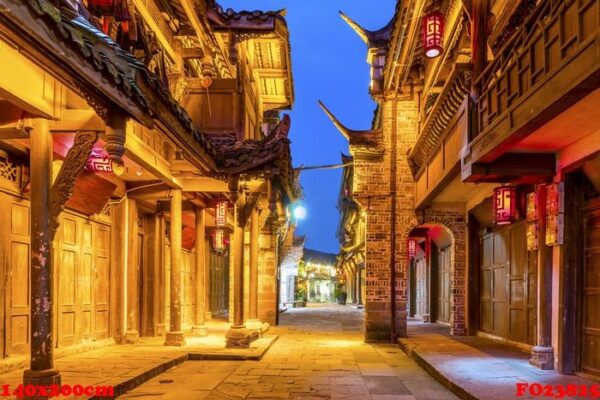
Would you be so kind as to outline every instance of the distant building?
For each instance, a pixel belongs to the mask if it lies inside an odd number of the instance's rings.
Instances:
[[[300,279],[300,283],[304,288],[306,292],[306,297],[309,302],[331,302],[335,301],[334,296],[334,291],[336,280],[336,254],[328,253],[310,249],[304,249],[301,267]]]
[[[284,253],[280,268],[280,307],[285,308],[293,303],[297,299],[296,296],[299,268],[303,255],[306,236],[293,236],[293,234],[288,237],[284,243]]]

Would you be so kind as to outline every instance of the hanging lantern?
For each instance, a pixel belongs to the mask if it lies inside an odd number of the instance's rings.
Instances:
[[[417,257],[416,256],[416,252],[417,244],[415,239],[413,238],[409,238],[407,243],[408,251],[408,255],[409,259]]]
[[[226,201],[219,201],[216,206],[216,212],[215,216],[216,224],[217,227],[225,227],[227,222],[227,218],[228,202]]]
[[[432,12],[425,15],[422,20],[422,45],[425,55],[429,58],[434,58],[438,56],[442,53],[443,49],[442,45],[444,28],[444,15],[439,12]]]
[[[221,229],[217,229],[214,233],[214,241],[213,245],[215,250],[223,250],[225,247],[225,243],[224,236],[225,238],[224,232],[225,231]]]
[[[517,209],[516,205],[517,201],[517,192],[516,187],[498,187],[494,189],[493,210],[494,223],[497,225],[503,225],[510,224],[516,221],[517,217]]]

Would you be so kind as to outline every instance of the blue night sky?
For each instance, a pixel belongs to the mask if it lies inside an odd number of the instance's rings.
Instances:
[[[236,10],[275,10],[286,8],[292,48],[292,63],[295,88],[295,103],[290,114],[292,118],[291,138],[294,167],[340,163],[340,152],[348,153],[348,144],[318,106],[317,101],[322,100],[343,123],[352,129],[369,129],[375,106],[368,93],[369,79],[369,67],[366,61],[366,45],[339,16],[338,11],[342,11],[367,29],[376,30],[386,25],[393,15],[396,0],[379,0],[372,2],[361,0],[219,0],[224,9],[230,7]],[[339,219],[336,205],[340,187],[341,169],[329,170],[304,171],[300,179],[304,190],[304,204],[308,212],[307,218],[299,223],[297,234],[307,234],[307,247],[323,251],[338,253],[339,245],[335,235]]]

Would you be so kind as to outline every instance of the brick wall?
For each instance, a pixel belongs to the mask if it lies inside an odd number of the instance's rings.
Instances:
[[[366,259],[365,340],[370,341],[389,341],[395,331],[395,336],[406,336],[407,330],[406,318],[408,271],[406,242],[411,230],[421,223],[438,223],[446,227],[453,235],[451,301],[451,330],[453,334],[464,334],[466,247],[466,220],[464,212],[429,210],[418,220],[414,208],[414,181],[409,165],[407,155],[416,140],[418,133],[418,104],[411,98],[386,100],[381,102],[382,147],[385,151],[381,157],[363,157],[359,149],[351,147],[351,151],[355,158],[354,193],[355,198],[367,212]],[[392,303],[392,267],[395,272],[395,299]],[[392,309],[395,305],[395,317],[392,322]],[[394,237],[395,246],[391,246]]]

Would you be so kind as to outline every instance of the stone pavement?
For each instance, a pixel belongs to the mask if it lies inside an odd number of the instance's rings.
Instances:
[[[277,339],[276,335],[268,334],[253,343],[250,349],[225,349],[225,333],[228,328],[228,323],[215,321],[209,324],[210,337],[188,337],[186,346],[180,347],[163,346],[164,337],[144,338],[134,345],[112,345],[68,355],[55,360],[55,366],[61,372],[62,384],[90,386],[113,386],[115,394],[123,393],[134,388],[169,369],[188,360],[206,359],[221,360],[231,359],[244,360],[260,359]],[[0,374],[0,386],[8,384],[12,390],[22,383],[23,368]],[[60,399],[77,398],[61,396]],[[8,395],[1,398],[13,398]]]
[[[327,400],[454,400],[458,398],[439,384],[410,359],[395,345],[375,345],[363,343],[362,326],[362,311],[350,306],[327,305],[291,310],[281,315],[281,326],[271,329],[280,336],[261,361],[190,361],[177,366],[122,396],[123,399],[198,399],[219,400],[258,399]]]
[[[440,324],[427,324],[415,321],[408,321],[408,338],[399,339],[400,347],[441,383],[464,399],[499,400],[541,398],[532,396],[527,391],[524,396],[516,397],[516,383],[539,383],[543,385],[566,385],[570,384],[590,386],[596,383],[573,375],[563,375],[553,371],[543,371],[528,364],[529,352],[488,339],[470,336],[466,337],[450,336],[447,327]],[[576,397],[565,396],[564,399],[592,398],[594,396]]]

